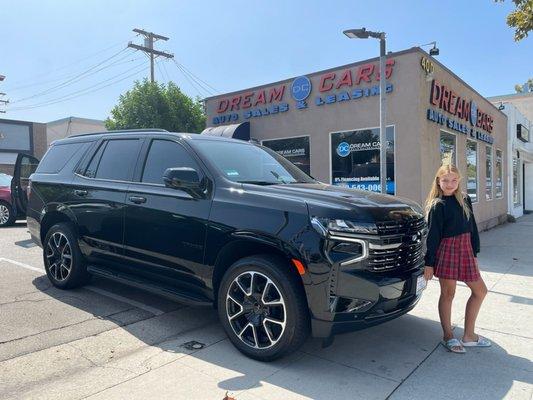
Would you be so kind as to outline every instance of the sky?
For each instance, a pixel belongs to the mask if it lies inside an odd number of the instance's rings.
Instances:
[[[379,42],[375,40],[350,40],[341,33],[345,29],[365,27],[369,30],[387,32],[387,51],[399,51],[436,40],[440,53],[437,59],[485,97],[514,93],[514,85],[533,77],[533,34],[517,43],[513,41],[514,30],[507,26],[506,17],[514,6],[513,1],[496,2],[492,0],[388,1],[247,0],[143,1],[96,0],[76,1],[29,1],[0,0],[0,75],[7,77],[0,84],[0,89],[10,101],[0,118],[40,122],[47,122],[71,116],[96,119],[106,119],[123,93],[132,88],[134,81],[149,77],[149,60],[143,53],[126,47],[129,41],[142,45],[144,40],[131,30],[138,28],[168,37],[168,41],[157,41],[155,48],[174,54],[174,60],[157,59],[155,79],[162,84],[172,80],[189,96],[202,98],[290,78],[374,57],[379,54]]]

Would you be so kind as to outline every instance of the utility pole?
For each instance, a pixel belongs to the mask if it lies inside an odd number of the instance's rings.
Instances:
[[[9,102],[9,100],[4,100],[0,99],[0,103],[7,105]],[[0,82],[5,80],[5,76],[0,74]],[[0,97],[4,96],[7,94],[0,92]],[[0,113],[6,113],[6,111],[4,110],[0,110]]]
[[[160,51],[154,49],[154,42],[158,40],[162,40],[166,41],[170,39],[164,36],[142,30],[137,28],[132,30],[133,31],[144,36],[144,46],[140,46],[129,42],[128,47],[145,52],[150,58],[151,78],[152,83],[155,81],[154,76],[154,60],[156,56],[159,56],[167,58],[173,58],[175,55]]]

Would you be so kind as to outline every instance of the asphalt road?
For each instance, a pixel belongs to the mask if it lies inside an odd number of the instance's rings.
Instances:
[[[31,242],[24,223],[0,230],[0,399],[23,398],[48,399],[186,399],[223,399],[227,391],[235,399],[450,399],[531,399],[533,394],[533,216],[526,216],[517,223],[504,225],[481,235],[482,250],[480,260],[483,276],[490,291],[478,319],[478,332],[494,341],[491,349],[469,349],[466,355],[450,354],[440,345],[441,333],[437,310],[439,291],[438,281],[430,281],[419,305],[410,313],[386,324],[366,330],[337,337],[332,346],[322,349],[320,341],[311,339],[296,354],[272,363],[261,363],[248,359],[235,350],[223,331],[212,308],[192,308],[103,279],[94,279],[87,287],[68,291],[59,290],[51,286],[43,270],[42,250]],[[453,320],[459,338],[464,317],[464,306],[470,292],[462,283],[457,289]],[[191,342],[201,343],[200,348],[191,347]]]

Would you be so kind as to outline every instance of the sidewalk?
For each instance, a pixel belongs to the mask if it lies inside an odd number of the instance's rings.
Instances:
[[[4,321],[4,341],[15,335],[16,326],[23,330],[24,338],[5,345],[0,370],[0,392],[3,398],[74,399],[223,399],[226,393],[236,400],[343,399],[484,399],[532,399],[533,388],[533,214],[481,234],[480,264],[489,292],[478,318],[478,332],[493,341],[493,348],[468,349],[466,355],[450,354],[439,343],[442,335],[437,310],[439,287],[437,279],[429,282],[420,302],[410,313],[390,322],[366,330],[338,336],[331,347],[322,350],[320,340],[310,339],[296,354],[272,363],[260,363],[244,357],[230,343],[218,322],[215,310],[177,306],[168,310],[154,300],[147,302],[165,311],[155,313],[134,307],[129,303],[100,296],[85,288],[67,293],[50,289],[45,274],[0,261],[3,278],[0,292],[5,307],[0,310],[0,321]],[[458,284],[452,318],[457,336],[462,334],[465,304],[470,292],[466,285]],[[39,267],[40,249],[36,248],[21,252],[13,247],[10,254],[21,263]],[[23,323],[40,312],[50,315],[41,324]],[[195,340],[206,345],[202,350],[186,349],[183,344]],[[107,287],[101,281],[98,289],[119,290],[117,286]]]
[[[519,219],[517,223],[503,225],[481,234],[482,250],[478,258],[489,292],[478,319],[478,332],[493,341],[493,347],[488,349],[469,349],[466,355],[449,354],[440,344],[441,332],[437,310],[439,288],[436,279],[430,282],[419,305],[411,313],[389,323],[363,331],[338,336],[331,347],[322,349],[318,340],[309,340],[299,352],[288,358],[274,363],[266,364],[253,361],[241,356],[226,339],[221,339],[204,349],[181,357],[161,367],[94,395],[90,399],[135,399],[154,398],[222,399],[227,390],[236,400],[267,399],[416,399],[531,399],[533,392],[533,249],[533,214]],[[453,319],[457,336],[461,336],[464,317],[464,307],[470,291],[463,283],[457,289]],[[204,334],[201,330],[196,332],[196,340],[201,341]],[[222,337],[211,332],[205,332],[213,337]]]

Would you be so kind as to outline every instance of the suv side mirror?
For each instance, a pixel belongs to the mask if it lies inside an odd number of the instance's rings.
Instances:
[[[166,169],[163,175],[163,179],[166,187],[177,189],[181,189],[189,191],[196,191],[201,190],[202,185],[200,181],[198,172],[194,168],[186,167],[180,167],[176,168],[170,168]]]

